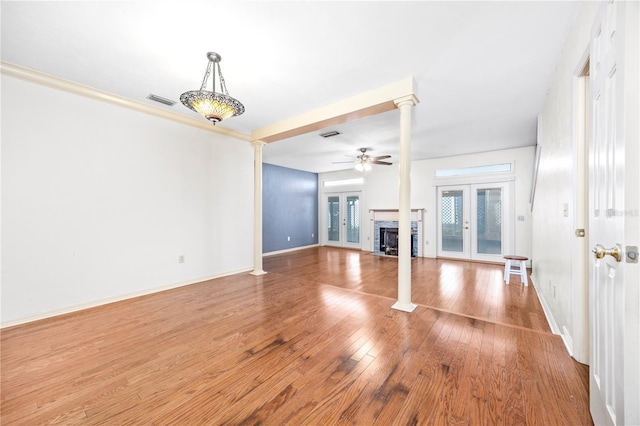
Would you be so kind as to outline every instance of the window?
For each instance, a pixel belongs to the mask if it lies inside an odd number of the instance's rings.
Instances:
[[[324,181],[323,186],[326,187],[344,186],[349,185],[362,185],[364,182],[364,178],[360,177],[360,178],[345,179],[341,180],[329,181]]]
[[[512,172],[512,163],[504,163],[500,164],[478,166],[450,169],[440,169],[435,171],[435,178],[472,175],[498,173]]]

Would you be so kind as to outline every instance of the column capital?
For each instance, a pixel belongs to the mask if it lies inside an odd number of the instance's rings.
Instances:
[[[394,99],[394,104],[399,108],[403,106],[409,105],[410,106],[416,106],[419,101],[415,94],[411,94],[411,95],[404,96],[396,99]]]

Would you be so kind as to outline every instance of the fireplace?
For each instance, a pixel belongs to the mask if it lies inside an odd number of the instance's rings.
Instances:
[[[380,227],[379,232],[379,252],[392,256],[398,256],[398,227]],[[416,255],[414,248],[414,239],[415,231],[416,230],[412,229],[411,246],[411,257],[415,257]]]
[[[390,228],[380,227],[380,246],[379,250],[387,255],[391,255],[398,256],[398,228]]]
[[[370,229],[371,250],[375,255],[397,257],[398,255],[398,231],[399,225],[398,210],[370,210],[371,230]],[[411,257],[422,257],[422,252],[421,247],[424,245],[422,220],[423,216],[423,209],[411,209],[410,225]]]

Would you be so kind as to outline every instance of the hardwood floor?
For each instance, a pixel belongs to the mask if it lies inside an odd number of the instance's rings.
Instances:
[[[506,424],[590,424],[587,368],[569,357],[559,336],[551,334],[532,286],[524,287],[514,279],[508,286],[503,283],[501,266],[419,258],[412,261],[413,301],[420,306],[411,314],[390,309],[397,292],[397,261],[361,252],[321,247],[265,258],[266,276],[236,275],[2,330],[1,424],[151,424],[155,425],[200,424],[382,424]]]

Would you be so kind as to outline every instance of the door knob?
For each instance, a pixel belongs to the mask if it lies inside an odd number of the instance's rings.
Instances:
[[[613,248],[609,249],[605,249],[601,244],[596,244],[592,251],[597,259],[603,259],[607,254],[615,258],[617,262],[621,262],[622,257],[621,254],[621,248],[617,243]]]

